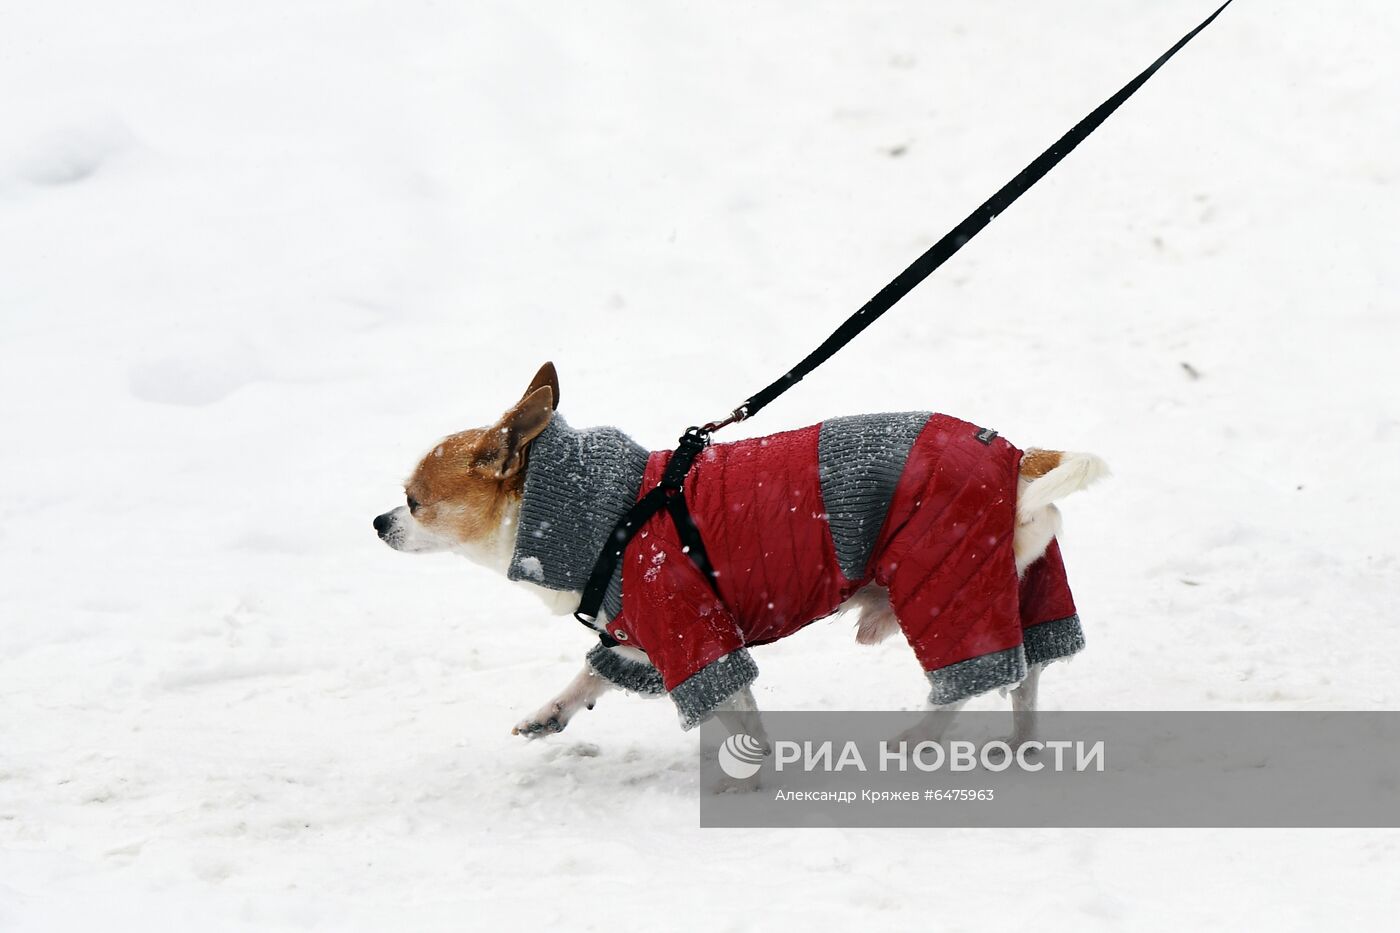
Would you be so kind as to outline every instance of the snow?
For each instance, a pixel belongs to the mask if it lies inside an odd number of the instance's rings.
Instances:
[[[402,501],[401,479],[440,436],[499,415],[546,358],[557,362],[571,424],[617,424],[656,448],[766,384],[1047,144],[1203,17],[1211,2],[889,4],[593,3],[53,3],[9,7],[0,34],[0,83],[10,90],[0,127],[0,483],[0,930],[48,930],[801,928],[1290,929],[1389,923],[1400,838],[1394,831],[699,831],[694,737],[678,731],[670,704],[609,695],[560,736],[527,745],[509,729],[575,674],[589,638],[514,586],[459,558],[397,555],[375,540],[369,520]],[[1395,709],[1400,435],[1396,239],[1400,10],[1363,0],[1340,15],[1318,4],[1235,4],[1069,159],[876,327],[731,438],[797,427],[835,414],[936,408],[995,428],[1016,443],[1096,452],[1114,468],[1113,480],[1065,502],[1065,549],[1090,648],[1043,680],[1046,707],[1070,709]],[[907,708],[919,703],[922,677],[900,641],[860,649],[842,620],[757,652],[764,708]]]

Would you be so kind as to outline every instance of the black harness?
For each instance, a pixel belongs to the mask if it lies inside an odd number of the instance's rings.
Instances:
[[[610,582],[630,540],[651,518],[664,509],[670,514],[685,552],[706,577],[713,589],[718,593],[714,570],[708,559],[700,533],[689,512],[684,495],[684,481],[698,455],[707,445],[711,426],[692,427],[685,432],[667,464],[660,483],[640,499],[614,526],[585,586],[575,617],[592,630]],[[619,643],[605,631],[599,630],[600,640],[609,648]]]

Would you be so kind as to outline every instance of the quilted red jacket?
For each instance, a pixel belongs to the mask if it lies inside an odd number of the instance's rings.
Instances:
[[[623,559],[622,609],[606,627],[621,644],[642,649],[679,705],[687,727],[757,675],[745,648],[777,640],[832,612],[857,589],[872,582],[888,588],[891,605],[933,687],[932,702],[945,703],[1021,680],[1027,664],[1065,656],[1083,645],[1057,543],[1018,582],[1012,550],[1017,474],[1021,451],[992,432],[945,415],[916,414],[881,430],[841,431],[840,418],[800,430],[710,447],[700,455],[686,483],[687,502],[717,573],[717,594],[686,554],[668,517],[659,516],[634,538]],[[650,454],[640,490],[656,485],[671,454],[665,451]]]

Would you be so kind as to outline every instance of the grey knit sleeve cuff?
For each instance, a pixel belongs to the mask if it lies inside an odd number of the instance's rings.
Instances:
[[[1027,672],[1026,653],[1021,644],[1012,648],[961,661],[927,673],[931,688],[929,703],[934,706],[942,706],[985,693],[991,690],[1016,684],[1025,678]]]
[[[661,674],[649,664],[624,657],[600,644],[588,652],[586,660],[595,673],[622,689],[638,694],[661,695],[666,692]]]
[[[675,687],[671,692],[671,697],[677,706],[682,728],[687,731],[696,727],[735,693],[747,687],[757,678],[758,670],[748,651],[740,648],[709,664]]]
[[[1083,631],[1077,614],[1065,618],[1041,623],[1025,629],[1023,635],[1027,665],[1044,664],[1070,657],[1084,648],[1085,643]]]

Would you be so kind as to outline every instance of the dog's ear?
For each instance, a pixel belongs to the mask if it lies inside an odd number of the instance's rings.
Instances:
[[[539,369],[522,397],[522,401],[540,388],[547,387],[551,390],[552,395],[550,405],[552,409],[557,410],[560,403],[560,393],[558,377],[554,364],[546,361]]]
[[[547,384],[531,391],[513,408],[504,415],[496,427],[497,435],[500,445],[496,461],[496,477],[501,478],[511,477],[524,469],[527,447],[548,425],[553,415],[552,390]]]

